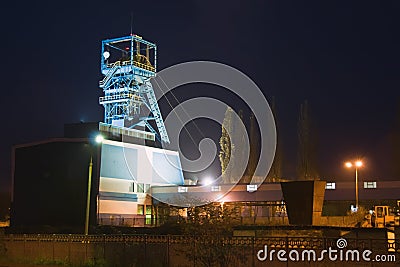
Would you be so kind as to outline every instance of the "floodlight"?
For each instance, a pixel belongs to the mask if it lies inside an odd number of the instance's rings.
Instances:
[[[211,177],[207,177],[203,179],[202,182],[203,185],[210,185],[214,182],[213,179],[209,178]]]
[[[103,136],[99,134],[100,135],[97,135],[95,139],[96,143],[102,143],[104,139],[104,137]]]
[[[110,56],[110,52],[106,51],[103,53],[103,57],[107,60]]]

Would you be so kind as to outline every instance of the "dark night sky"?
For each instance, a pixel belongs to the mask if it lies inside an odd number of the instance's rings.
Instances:
[[[194,60],[209,60],[225,63],[244,72],[257,83],[268,99],[275,97],[280,128],[278,129],[285,155],[284,165],[286,176],[291,177],[296,164],[297,124],[300,104],[308,98],[312,118],[318,132],[320,170],[323,178],[348,179],[351,174],[343,168],[342,161],[359,155],[367,161],[363,176],[372,179],[399,179],[389,173],[388,137],[394,125],[399,104],[400,68],[400,1],[310,1],[305,4],[301,1],[188,1],[178,1],[171,3],[164,1],[28,1],[10,1],[2,6],[1,25],[1,70],[2,78],[0,104],[3,121],[0,146],[0,189],[9,189],[11,145],[26,142],[61,136],[64,123],[102,120],[103,108],[97,103],[102,91],[97,87],[100,79],[99,61],[101,39],[130,35],[131,11],[134,16],[133,31],[158,45],[158,70],[179,63]],[[176,90],[180,99],[213,94],[212,90],[197,86],[195,90]],[[215,97],[223,98],[223,94],[216,92]]]

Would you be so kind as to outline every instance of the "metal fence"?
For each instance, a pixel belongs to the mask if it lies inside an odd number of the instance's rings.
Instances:
[[[12,262],[23,262],[57,264],[69,266],[163,266],[255,266],[381,266],[400,266],[400,239],[363,239],[359,238],[347,239],[316,237],[297,237],[293,236],[275,237],[234,237],[212,236],[164,235],[79,235],[74,234],[66,235],[55,234],[51,235],[5,235],[0,238],[5,248],[4,258]],[[357,249],[359,253],[359,259],[347,257],[349,251],[354,254]],[[370,249],[369,261],[362,259],[362,253]],[[385,257],[385,262],[376,262],[376,256]],[[328,254],[335,250],[336,259],[330,258]],[[312,258],[314,252],[316,257]]]

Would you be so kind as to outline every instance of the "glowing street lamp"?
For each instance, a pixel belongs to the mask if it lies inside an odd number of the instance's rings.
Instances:
[[[213,184],[214,181],[211,177],[207,177],[202,180],[202,184],[207,186]]]
[[[90,151],[90,161],[89,166],[88,183],[87,200],[86,205],[85,224],[85,235],[88,235],[89,227],[90,208],[91,188],[92,175],[93,161],[93,157],[91,149]],[[104,137],[100,134],[95,137],[95,142],[99,144],[103,142],[104,138]]]
[[[99,134],[100,135],[97,135],[95,139],[96,143],[102,143],[104,139],[104,137],[103,136]]]
[[[362,161],[359,160],[353,163],[351,162],[346,162],[345,165],[347,168],[351,168],[354,167],[355,169],[355,187],[356,205],[356,212],[358,209],[358,201],[359,203],[358,194],[358,168],[362,167],[363,165]]]

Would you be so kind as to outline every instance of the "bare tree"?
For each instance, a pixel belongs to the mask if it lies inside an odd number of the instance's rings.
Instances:
[[[246,168],[244,176],[241,180],[242,183],[246,183],[250,182],[251,178],[255,173],[259,157],[259,132],[257,126],[257,122],[256,122],[254,114],[250,114],[250,130],[249,139],[250,147],[247,167]]]
[[[399,165],[400,159],[400,99],[399,99],[397,107],[397,112],[394,123],[393,129],[391,132],[390,144],[392,161],[391,162],[391,168],[390,172],[393,177],[399,177],[400,175],[400,163]]]
[[[298,126],[298,139],[299,143],[298,152],[298,180],[319,180],[316,164],[316,137],[315,132],[311,125],[308,102],[307,100],[301,105]]]
[[[282,177],[282,156],[283,154],[282,149],[281,140],[279,137],[277,140],[277,144],[274,159],[266,180],[268,182],[277,182],[281,181]],[[271,109],[274,116],[277,132],[278,130],[278,137],[279,135],[279,126],[277,116],[276,106],[275,102],[275,98],[272,98],[272,100]]]

